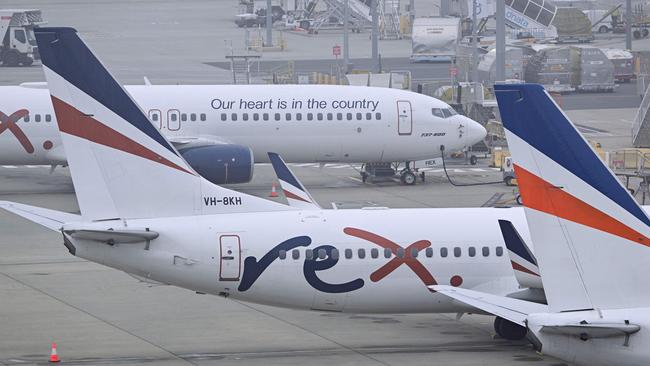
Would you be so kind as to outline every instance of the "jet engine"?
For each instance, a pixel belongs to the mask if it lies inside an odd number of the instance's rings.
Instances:
[[[252,150],[248,147],[234,144],[211,144],[209,145],[179,147],[178,150],[182,156],[193,169],[203,177],[209,181],[216,184],[232,184],[249,182],[253,176],[254,162]]]

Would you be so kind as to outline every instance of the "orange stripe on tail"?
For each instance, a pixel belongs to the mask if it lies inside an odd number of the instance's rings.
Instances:
[[[556,187],[521,167],[514,164],[515,173],[518,181],[523,202],[526,207],[540,211],[617,236],[633,241],[646,246],[650,246],[650,238],[649,238],[603,212],[567,193],[560,187]]]

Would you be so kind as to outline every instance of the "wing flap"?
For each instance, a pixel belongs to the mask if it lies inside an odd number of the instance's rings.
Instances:
[[[93,229],[63,229],[64,233],[75,239],[96,241],[113,245],[114,244],[124,244],[145,242],[156,239],[159,235],[157,232],[149,230],[148,228],[138,229],[129,228],[131,229],[107,229],[103,230]]]
[[[543,313],[548,312],[548,306],[527,301],[489,294],[481,292],[449,286],[435,285],[429,287],[429,289],[442,294],[460,302],[490,313],[520,325],[525,326],[525,321],[528,315],[532,313]]]
[[[635,324],[621,323],[582,323],[580,324],[554,325],[547,325],[542,327],[541,331],[548,333],[567,335],[579,337],[586,339],[597,338],[607,338],[625,336],[638,332],[640,330],[640,326]]]

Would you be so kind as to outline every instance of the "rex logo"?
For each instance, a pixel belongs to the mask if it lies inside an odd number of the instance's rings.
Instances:
[[[7,115],[0,111],[0,134],[1,134],[8,130],[14,135],[23,147],[27,153],[31,154],[34,152],[34,148],[30,141],[22,130],[17,124],[18,121],[28,115],[29,111],[25,109],[22,109],[17,111],[10,115]]]

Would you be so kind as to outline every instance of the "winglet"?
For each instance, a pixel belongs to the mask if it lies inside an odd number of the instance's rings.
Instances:
[[[316,202],[304,186],[291,171],[281,157],[281,156],[276,153],[269,152],[268,155],[274,170],[277,176],[284,194],[290,206],[292,206],[303,209],[322,209]]]
[[[522,287],[533,288],[543,288],[538,265],[535,257],[510,221],[504,220],[498,220],[501,231],[505,244],[509,251],[509,255],[516,279]]]

